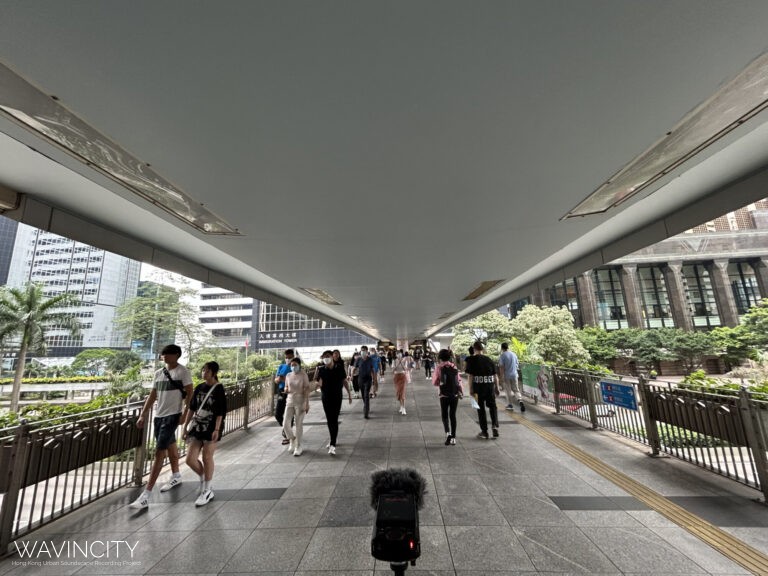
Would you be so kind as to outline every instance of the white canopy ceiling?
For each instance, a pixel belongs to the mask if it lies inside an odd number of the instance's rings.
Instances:
[[[0,128],[0,183],[21,193],[24,201],[9,216],[222,286],[342,323],[377,337],[413,339],[614,258],[767,194],[768,134],[761,69],[734,92],[756,86],[756,110],[711,145],[659,177],[628,200],[602,214],[563,219],[566,214],[651,146],[677,136],[680,121],[761,58],[768,45],[768,4],[762,0],[731,2],[693,0],[347,1],[44,1],[0,2]],[[163,194],[177,197],[168,206],[195,206],[202,221],[238,231],[230,235],[208,234],[173,216],[139,186],[115,174],[118,166],[142,173]],[[477,298],[466,299],[482,282],[502,281]],[[54,129],[70,133],[82,146],[56,139]]]

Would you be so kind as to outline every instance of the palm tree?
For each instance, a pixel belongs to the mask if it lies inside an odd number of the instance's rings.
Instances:
[[[44,353],[46,349],[45,338],[46,332],[51,329],[66,330],[74,337],[80,334],[80,323],[73,314],[62,311],[62,308],[80,303],[75,294],[65,293],[49,298],[45,297],[42,286],[38,284],[29,284],[22,288],[0,288],[0,342],[8,342],[15,341],[19,347],[18,361],[15,372],[11,399],[10,412],[18,412],[21,382],[25,366],[26,356],[29,351]]]

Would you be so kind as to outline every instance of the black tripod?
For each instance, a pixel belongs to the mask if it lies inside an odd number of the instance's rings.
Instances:
[[[395,563],[390,563],[390,567],[393,572],[395,576],[404,576],[407,568],[408,562],[403,562]]]

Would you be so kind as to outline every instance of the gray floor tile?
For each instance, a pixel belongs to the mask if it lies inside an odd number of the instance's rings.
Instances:
[[[491,494],[503,496],[530,495],[528,496],[545,496],[543,490],[537,486],[532,477],[521,474],[483,474],[480,478]]]
[[[312,527],[317,525],[327,504],[328,500],[323,498],[314,498],[312,499],[284,499],[277,501],[267,514],[259,524],[259,529],[276,528],[299,527]]]
[[[243,529],[253,529],[257,527],[262,520],[277,502],[274,500],[244,501],[232,501],[226,502],[204,521],[198,525],[197,530],[207,531],[216,530]]]
[[[315,530],[299,566],[299,570],[316,570],[337,571],[360,570],[373,570],[374,560],[370,553],[371,531],[353,527],[320,527]],[[343,554],[338,553],[343,550]]]
[[[605,572],[617,571],[617,567],[611,562],[609,558],[576,527],[529,527],[515,529],[515,533],[537,570],[541,572],[567,572],[591,574]]]
[[[286,490],[282,496],[283,499],[309,498],[330,498],[335,490],[339,477],[337,476],[329,476],[325,477],[319,476],[306,477],[302,476],[295,479],[291,486]]]
[[[239,549],[233,554],[222,568],[222,572],[248,573],[252,575],[257,567],[259,572],[295,571],[299,564],[316,529],[313,528],[284,528],[280,529],[256,529],[247,538]]]
[[[668,544],[672,546],[712,574],[726,574],[730,575],[743,574],[749,574],[749,572],[708,545],[681,528],[676,526],[655,528],[651,530],[658,535]]]
[[[464,494],[460,495],[450,495],[442,497],[438,497],[443,518],[446,526],[508,526],[504,515],[491,495],[484,494]]]
[[[455,569],[465,571],[525,571],[534,572],[535,568],[520,542],[512,529],[506,526],[480,531],[475,526],[446,526],[446,531]]]
[[[435,489],[438,496],[456,494],[482,494],[489,493],[480,476],[472,475],[435,475],[434,478]]]
[[[573,526],[573,521],[563,512],[547,497],[523,496],[506,497],[495,495],[494,498],[509,524],[514,527],[537,526]]]
[[[207,572],[216,573],[222,569],[232,555],[239,549],[250,534],[251,530],[226,530],[219,532],[199,531],[189,534],[187,538],[175,547],[160,561],[147,572],[153,574],[183,574]]]
[[[620,527],[592,527],[587,533],[588,537],[601,549],[622,572],[660,572],[693,574],[707,572],[682,553],[674,548],[648,529],[631,529]]]
[[[370,498],[331,498],[328,502],[317,525],[326,527],[351,526],[372,527],[375,517],[375,513],[370,504]]]

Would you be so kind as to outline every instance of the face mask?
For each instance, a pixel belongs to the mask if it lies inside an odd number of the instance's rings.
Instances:
[[[364,359],[365,358],[368,356],[368,352],[362,352],[361,355]]]
[[[300,369],[300,366],[293,365],[295,366],[291,366],[291,369],[294,374],[295,374],[299,373]]]
[[[332,362],[332,359],[327,357],[322,359],[323,363],[323,364],[328,365]]]

